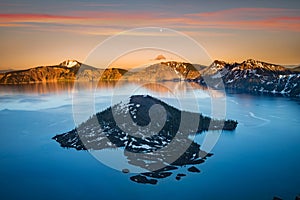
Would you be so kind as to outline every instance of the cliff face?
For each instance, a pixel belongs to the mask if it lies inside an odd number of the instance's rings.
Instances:
[[[49,67],[47,66],[45,67],[39,67],[31,69],[19,71],[8,72],[4,74],[0,80],[1,85],[2,84],[18,84],[29,83],[48,82],[53,82],[62,80],[67,81],[74,80],[75,74],[76,72],[70,68],[63,67],[57,66],[53,66]]]
[[[199,69],[198,65],[194,65],[190,63],[184,63],[171,61],[169,62],[162,62],[161,65],[164,65],[169,67],[174,70],[177,75],[182,79],[193,79],[199,76],[200,76],[200,71],[199,73],[200,67]]]
[[[13,71],[0,74],[0,84],[24,84],[33,83],[56,82],[62,81],[66,82],[71,82],[76,80],[81,81],[89,81],[108,80],[118,80],[126,71],[126,70],[114,68],[105,70],[96,68],[82,64],[76,61],[65,61],[60,64],[53,66],[43,66],[29,69],[25,70]]]
[[[146,68],[134,73],[129,74],[123,78],[132,81],[143,81],[141,80],[153,81],[180,80],[193,79],[201,75],[200,74],[200,73],[196,66],[189,63],[178,62],[172,61],[168,61],[170,62],[163,62],[152,65]]]
[[[5,74],[4,73],[0,73],[0,79],[1,81],[2,77],[4,77]]]
[[[123,69],[115,68],[107,68],[109,69],[101,70],[101,76],[100,80],[105,80],[103,81],[110,80],[117,80],[121,79],[123,75],[127,73],[127,70]]]

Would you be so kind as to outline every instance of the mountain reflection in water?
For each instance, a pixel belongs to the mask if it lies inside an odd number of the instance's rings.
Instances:
[[[175,81],[151,82],[135,81],[101,81],[97,82],[56,82],[40,83],[30,84],[8,85],[0,85],[0,93],[11,94],[21,93],[40,94],[49,94],[47,93],[58,94],[64,92],[72,93],[74,91],[84,91],[88,90],[91,91],[99,89],[99,90],[104,89],[113,89],[116,87],[121,87],[125,85],[135,85],[160,94],[172,93],[175,91],[182,93],[184,93],[189,90],[194,89],[206,90],[206,88],[198,84],[193,82]]]

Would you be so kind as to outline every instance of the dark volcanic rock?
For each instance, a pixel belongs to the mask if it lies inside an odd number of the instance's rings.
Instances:
[[[200,133],[209,129],[212,130],[234,130],[237,125],[237,121],[229,120],[213,120],[210,118],[200,114],[181,111],[155,98],[148,96],[137,95],[130,98],[129,102],[124,104],[120,103],[103,111],[98,113],[82,124],[78,127],[66,133],[56,135],[53,139],[60,143],[62,147],[76,148],[77,150],[90,149],[96,149],[98,150],[108,148],[122,147],[131,152],[152,152],[165,146],[172,141],[175,136],[183,140],[187,140],[187,135],[194,133]],[[150,108],[155,105],[160,105],[166,111],[165,115],[160,108],[153,113],[152,119],[155,119],[155,123],[151,122],[150,115]],[[150,125],[157,126],[164,126],[158,133],[153,132],[154,128]],[[183,114],[190,121],[182,123],[181,118]],[[188,123],[195,122],[199,122],[197,126],[191,128]],[[115,119],[121,119],[122,122],[116,123]],[[132,133],[124,132],[124,127]],[[127,121],[129,117],[133,121]],[[190,149],[194,148],[192,145]]]
[[[138,183],[146,184],[150,184],[154,185],[157,184],[158,181],[155,179],[149,179],[145,176],[139,175],[134,176],[130,177],[131,180]]]
[[[129,173],[130,172],[129,169],[122,169],[122,172],[125,173]]]

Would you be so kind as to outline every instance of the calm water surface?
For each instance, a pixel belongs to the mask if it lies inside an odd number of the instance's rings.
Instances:
[[[294,199],[296,195],[300,194],[300,111],[299,100],[280,97],[255,96],[240,94],[227,94],[226,98],[222,97],[226,103],[226,118],[234,119],[239,122],[237,129],[233,132],[223,132],[212,152],[214,155],[198,166],[202,173],[196,174],[190,174],[179,181],[175,181],[175,175],[162,180],[156,185],[146,185],[135,183],[129,180],[130,174],[126,174],[108,167],[98,161],[86,151],[77,151],[73,149],[63,149],[51,138],[56,135],[70,130],[75,126],[73,118],[72,101],[72,86],[67,84],[37,85],[17,87],[0,87],[0,166],[0,199],[7,199],[174,199],[272,199],[274,195],[287,199]],[[135,84],[122,84],[122,90],[138,94],[149,94],[160,97],[164,101],[177,107],[183,102],[189,106],[184,109],[193,111],[197,110],[209,116],[211,112],[211,99],[209,94],[196,86],[187,85],[177,82],[139,87]],[[100,111],[111,105],[111,95],[122,96],[122,93],[115,94],[114,84],[105,83],[101,85],[95,93],[95,110]],[[199,105],[190,103],[195,94]],[[90,92],[89,88],[84,86],[83,91]],[[195,139],[200,141],[202,136]]]

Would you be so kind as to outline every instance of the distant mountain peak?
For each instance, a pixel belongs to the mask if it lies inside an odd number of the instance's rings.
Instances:
[[[218,71],[224,68],[232,68],[242,70],[258,69],[270,71],[285,71],[287,70],[285,67],[278,65],[260,61],[253,59],[248,59],[240,63],[234,62],[235,63],[224,62],[226,61],[215,60],[212,64],[209,71],[213,70],[213,72]]]
[[[248,59],[244,61],[240,64],[248,65],[257,66],[263,67],[261,66],[265,65],[274,65],[276,64],[272,64],[268,63],[253,59]]]
[[[214,62],[212,63],[219,64],[226,64],[226,62],[221,60],[214,60]]]
[[[76,60],[65,60],[67,61],[63,61],[63,62],[59,64],[60,66],[69,67],[70,68],[75,66],[79,66],[82,64]]]
[[[261,63],[261,61],[258,61],[254,59],[250,58],[251,59],[247,59],[247,60],[242,63],[245,63],[254,64]]]

